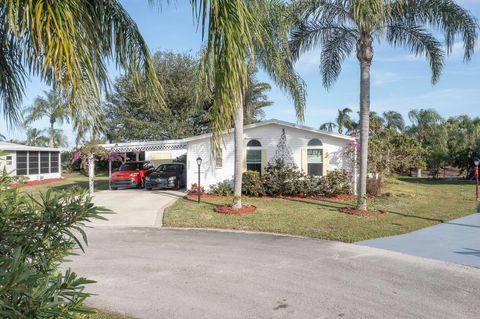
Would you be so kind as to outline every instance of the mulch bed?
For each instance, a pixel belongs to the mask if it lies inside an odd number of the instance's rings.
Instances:
[[[320,197],[306,196],[308,197],[294,196],[243,196],[247,198],[264,199],[276,199],[297,200],[316,200],[323,201],[321,200],[342,201],[349,201],[358,198],[354,195],[339,195],[332,197]],[[203,194],[199,197],[202,199],[209,199],[230,198],[227,196],[216,195],[208,194]],[[197,199],[199,195],[192,193],[187,194],[187,199]]]
[[[360,210],[350,207],[343,207],[339,208],[339,210],[340,212],[351,215],[364,216],[375,217],[379,216],[383,216],[387,213],[386,212],[381,210],[377,211],[370,211]]]
[[[62,181],[65,179],[63,178],[50,178],[52,179],[47,179],[39,180],[29,181],[22,183],[14,183],[9,185],[10,187],[15,188],[26,186],[30,186],[41,185],[55,182]]]
[[[250,214],[256,212],[257,207],[253,205],[246,205],[239,209],[233,209],[231,206],[227,205],[224,205],[220,206],[216,206],[213,211],[220,213],[230,215],[243,215]]]

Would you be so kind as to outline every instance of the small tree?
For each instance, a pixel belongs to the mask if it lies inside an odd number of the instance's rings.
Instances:
[[[95,174],[94,176],[95,168],[95,161],[102,159],[107,158],[109,155],[105,148],[101,147],[96,141],[92,141],[87,143],[78,151],[74,153],[72,163],[80,160],[80,166],[84,169],[88,169],[89,183],[89,193],[91,197],[94,192],[94,184]]]
[[[279,141],[277,145],[276,151],[273,160],[273,162],[277,163],[280,162],[287,164],[291,164],[293,163],[293,159],[292,152],[290,148],[287,143],[286,132],[285,134],[285,129],[282,129],[282,133]]]

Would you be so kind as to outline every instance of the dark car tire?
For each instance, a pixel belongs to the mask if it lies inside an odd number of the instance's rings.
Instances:
[[[145,180],[143,179],[142,178],[140,184],[137,185],[137,188],[141,189],[145,188]]]
[[[111,190],[117,190],[117,187],[111,187]]]
[[[152,190],[152,187],[149,187],[145,186],[145,190],[150,191]]]

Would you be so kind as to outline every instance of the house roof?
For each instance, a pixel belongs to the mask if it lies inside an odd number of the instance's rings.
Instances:
[[[0,151],[61,151],[57,148],[43,147],[29,146],[20,144],[12,143],[8,142],[0,141]]]
[[[292,123],[275,119],[263,121],[243,126],[245,130],[249,130],[248,129],[270,125],[276,125],[298,129],[318,134],[335,138],[351,141],[355,141],[355,138],[350,136],[319,130],[306,126]],[[195,136],[183,139],[182,141],[186,142],[198,140],[206,138],[209,138],[213,135],[210,133],[206,134]],[[229,129],[228,133],[233,132],[233,129]]]

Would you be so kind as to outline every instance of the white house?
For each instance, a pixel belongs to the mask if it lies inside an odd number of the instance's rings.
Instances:
[[[41,147],[36,147],[0,141],[0,171],[6,170],[10,176],[25,176],[29,178],[29,180],[39,180],[57,178],[61,178],[61,163],[60,150],[55,148]]]
[[[286,144],[291,152],[293,163],[306,173],[318,176],[322,176],[335,169],[344,169],[353,173],[354,165],[345,155],[344,151],[346,146],[356,140],[352,137],[318,130],[308,127],[273,119],[244,126],[244,143],[245,149],[243,170],[256,170],[263,173],[268,163],[274,158],[283,130],[286,134]],[[211,144],[211,133],[178,140],[108,144],[103,146],[109,150],[134,154],[137,160],[149,160],[165,162],[170,162],[186,153],[187,181],[187,187],[198,181],[198,170],[196,159],[201,156],[200,181],[207,190],[209,186],[225,180],[232,180],[234,172],[234,150],[233,129],[224,134],[220,152],[215,157],[212,153]]]

